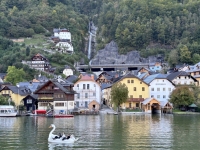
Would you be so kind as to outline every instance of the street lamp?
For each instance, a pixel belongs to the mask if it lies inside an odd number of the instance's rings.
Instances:
[[[12,100],[12,98],[10,96],[8,99],[9,106]]]

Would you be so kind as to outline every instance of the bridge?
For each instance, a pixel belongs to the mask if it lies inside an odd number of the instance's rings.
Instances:
[[[78,70],[87,71],[87,70],[94,71],[114,71],[119,70],[123,68],[123,69],[127,69],[131,71],[134,70],[138,70],[138,68],[145,67],[149,67],[150,64],[148,63],[145,63],[141,64],[106,64],[90,65],[76,65],[76,69]]]

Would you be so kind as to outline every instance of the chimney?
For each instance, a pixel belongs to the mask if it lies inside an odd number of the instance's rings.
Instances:
[[[91,74],[91,79],[94,80],[94,76],[95,75]]]

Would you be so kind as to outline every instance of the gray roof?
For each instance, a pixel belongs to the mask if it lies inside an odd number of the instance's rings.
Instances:
[[[20,82],[16,84],[20,87],[23,87],[31,90],[31,92],[33,92],[37,90],[40,86],[44,84],[45,83],[37,82]]]
[[[112,86],[112,84],[106,83],[102,83],[101,86],[101,90],[105,89]]]
[[[144,80],[144,81],[149,84],[160,74],[155,74],[147,76]]]
[[[77,77],[79,76],[73,75],[71,75],[67,77],[66,80],[67,81],[72,82],[72,83],[79,78]]]
[[[168,79],[171,81],[177,77],[182,76],[190,76],[190,74],[186,72],[182,71],[178,72],[175,72],[168,75],[167,78]]]
[[[150,102],[153,98],[148,98],[146,99],[141,103],[145,105]]]

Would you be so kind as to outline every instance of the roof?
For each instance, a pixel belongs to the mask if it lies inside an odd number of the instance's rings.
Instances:
[[[78,79],[78,76],[74,75],[69,75],[66,79],[66,81],[73,82]]]
[[[4,79],[4,77],[5,77],[7,73],[0,73],[0,78]]]
[[[155,75],[150,75],[145,78],[144,81],[149,84],[159,75],[157,74],[153,74]]]
[[[173,107],[171,103],[167,101],[160,101],[160,105],[162,109],[163,108],[165,107],[167,103],[171,105],[171,107]]]
[[[103,90],[112,86],[112,84],[106,83],[102,83],[101,86],[101,90]]]
[[[181,72],[175,72],[168,75],[167,78],[168,79],[171,81],[177,77],[182,76],[189,76],[195,80],[196,82],[197,80],[195,78],[188,73],[184,71],[179,71]]]
[[[76,92],[72,91],[66,90],[68,89],[63,86],[70,86],[70,84],[66,83],[60,83],[56,81],[50,80],[47,82],[34,92],[36,93],[42,89],[44,87],[51,82],[52,83],[55,85],[61,90],[65,93],[67,94],[71,94],[73,92],[74,93]]]
[[[155,100],[159,102],[160,103],[159,101],[154,98],[148,98],[146,99],[141,103],[145,105],[148,103],[152,100],[154,99]]]
[[[199,107],[197,105],[193,103],[194,104],[189,105],[189,107]]]
[[[20,87],[23,87],[31,90],[31,92],[33,92],[37,90],[43,83],[39,82],[20,82],[16,84]]]
[[[153,98],[148,98],[146,99],[141,103],[145,105],[150,102]]]

